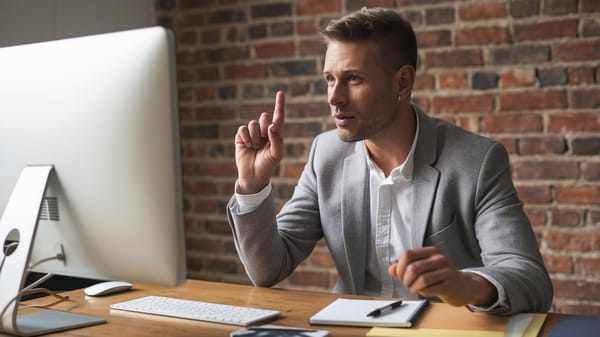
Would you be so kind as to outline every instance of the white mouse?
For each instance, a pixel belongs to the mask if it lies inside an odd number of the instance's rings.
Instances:
[[[84,289],[84,293],[89,296],[102,296],[124,291],[131,289],[133,285],[131,283],[123,281],[109,281],[105,282],[101,282],[88,287]]]

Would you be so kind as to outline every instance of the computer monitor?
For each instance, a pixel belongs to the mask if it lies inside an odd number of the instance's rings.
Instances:
[[[0,48],[0,212],[4,209],[0,224],[0,244],[5,244],[0,254],[0,330],[11,334],[32,335],[50,331],[30,331],[24,318],[16,313],[16,304],[26,274],[15,260],[22,258],[29,264],[23,268],[38,272],[108,280],[116,280],[173,286],[182,283],[186,277],[181,181],[179,132],[176,93],[174,43],[169,31],[159,26],[141,29],[25,45]]]

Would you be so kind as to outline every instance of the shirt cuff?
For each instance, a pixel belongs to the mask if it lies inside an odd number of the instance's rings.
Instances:
[[[247,213],[256,210],[260,204],[266,200],[272,191],[272,186],[270,182],[268,185],[259,192],[254,194],[239,194],[235,192],[234,195],[236,201],[237,207],[236,211],[240,214]],[[237,190],[238,182],[236,179],[235,186],[235,191]]]
[[[498,298],[496,302],[489,306],[485,307],[484,306],[468,305],[469,310],[473,311],[489,313],[500,313],[508,310],[509,308],[506,297],[506,293],[503,286],[495,279],[489,275],[478,271],[467,269],[463,269],[463,271],[470,272],[478,275],[484,278],[488,281],[494,285],[497,290]]]

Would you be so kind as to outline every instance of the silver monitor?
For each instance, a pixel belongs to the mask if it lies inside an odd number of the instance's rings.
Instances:
[[[27,326],[10,323],[16,318],[11,314],[17,294],[6,294],[8,289],[23,289],[23,276],[28,270],[80,277],[138,282],[160,285],[178,285],[184,281],[186,274],[180,167],[180,153],[173,40],[169,31],[159,27],[142,29],[18,46],[0,48],[0,212],[4,209],[0,224],[0,243],[12,244],[0,252],[0,294],[0,331],[26,335]],[[29,245],[29,218],[38,219],[39,208],[39,220],[31,232],[33,243]],[[24,272],[14,265],[19,255],[28,263]],[[40,204],[32,211],[27,207]],[[41,184],[46,188],[37,193]]]

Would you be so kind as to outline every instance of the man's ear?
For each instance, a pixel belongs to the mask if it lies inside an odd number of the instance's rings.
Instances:
[[[411,65],[405,64],[398,69],[395,75],[395,81],[397,85],[398,91],[398,99],[401,101],[406,101],[410,100],[416,74],[415,69]]]

